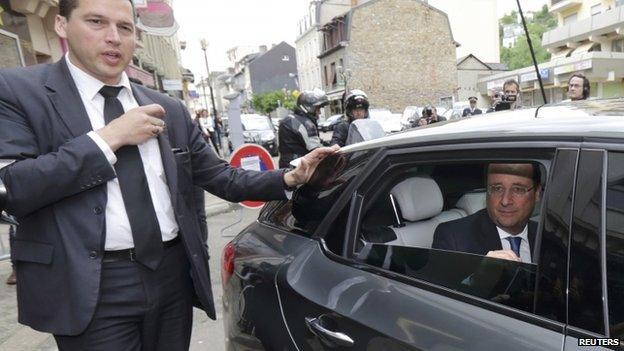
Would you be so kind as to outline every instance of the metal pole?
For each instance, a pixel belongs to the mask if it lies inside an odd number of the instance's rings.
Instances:
[[[208,105],[206,95],[205,86],[205,82],[203,77],[201,77],[201,84],[203,92],[203,96],[204,104],[206,110],[208,109]]]
[[[202,49],[204,53],[205,63],[208,77],[207,80],[209,88],[212,106],[213,116],[213,118],[216,118],[217,114],[214,98],[213,89],[211,83],[210,72],[207,57],[207,48],[202,48]]]

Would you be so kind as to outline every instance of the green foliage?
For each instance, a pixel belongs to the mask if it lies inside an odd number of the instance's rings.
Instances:
[[[548,11],[548,7],[544,5],[541,10],[534,13],[533,20],[527,20],[527,26],[530,34],[532,45],[534,49],[537,62],[542,63],[548,61],[551,55],[543,48],[541,40],[543,33],[557,26],[557,19]],[[517,39],[516,45],[512,48],[501,47],[501,62],[506,64],[510,70],[513,70],[533,65],[529,47],[526,38],[526,34]],[[500,29],[501,43],[503,34],[502,27],[503,25],[516,23],[517,12],[512,11],[512,13],[501,18],[500,23]],[[512,19],[514,20],[510,23],[507,23]]]
[[[268,114],[274,111],[281,106],[288,109],[293,109],[295,105],[296,99],[293,93],[290,93],[279,90],[274,91],[261,94],[254,94],[252,98],[252,105],[255,110],[264,114]]]

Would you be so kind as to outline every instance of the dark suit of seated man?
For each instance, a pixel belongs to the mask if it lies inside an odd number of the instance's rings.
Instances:
[[[492,257],[530,263],[535,241],[536,223],[529,223],[529,219],[539,198],[541,189],[538,172],[533,164],[491,164],[488,166],[486,208],[478,212],[464,218],[440,224],[435,230],[432,248],[477,254]]]

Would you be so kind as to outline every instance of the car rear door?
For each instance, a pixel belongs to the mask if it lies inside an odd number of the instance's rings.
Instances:
[[[367,177],[359,182],[348,204],[336,210],[337,214],[319,227],[319,233],[325,237],[295,256],[279,269],[276,280],[283,315],[292,338],[300,350],[528,350],[561,350],[564,339],[566,313],[564,292],[567,272],[567,240],[570,230],[573,187],[579,149],[573,145],[544,151],[535,148],[544,144],[516,143],[451,146],[392,151],[384,155]],[[510,307],[445,283],[445,279],[457,273],[457,266],[470,273],[469,267],[478,267],[483,257],[423,248],[373,244],[367,246],[368,254],[357,256],[351,252],[355,245],[354,238],[368,191],[375,188],[387,169],[392,167],[396,160],[408,159],[458,161],[465,159],[494,159],[513,160],[530,156],[546,158],[549,171],[538,237],[542,237],[538,264],[510,266],[497,260],[485,259],[492,268],[517,272],[507,286],[528,280],[515,278],[525,275],[532,278],[532,307],[530,311]]]

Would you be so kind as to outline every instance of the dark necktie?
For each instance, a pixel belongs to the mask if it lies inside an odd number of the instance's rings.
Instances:
[[[153,204],[139,150],[136,145],[127,145],[118,149],[115,153],[117,161],[114,167],[117,175],[125,207],[129,220],[135,247],[136,260],[154,271],[158,267],[163,255],[162,236]],[[104,116],[106,124],[125,113],[123,107],[117,97],[122,87],[104,86],[99,93],[105,98],[104,111]]]
[[[522,238],[520,237],[512,236],[505,238],[510,242],[511,248],[511,249],[520,259],[520,247]]]

